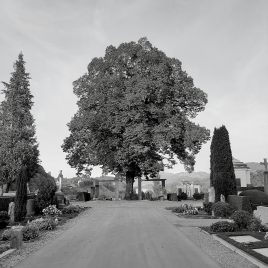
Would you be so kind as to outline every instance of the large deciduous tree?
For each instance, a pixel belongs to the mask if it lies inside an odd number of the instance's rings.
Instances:
[[[192,79],[181,67],[181,62],[177,59],[167,57],[163,52],[152,46],[146,38],[142,38],[137,42],[123,43],[117,47],[111,46],[107,47],[105,57],[95,58],[88,64],[88,72],[74,82],[74,92],[78,98],[78,111],[74,116],[69,124],[70,136],[64,140],[63,149],[67,154],[67,159],[70,165],[76,168],[79,173],[91,166],[100,165],[107,171],[125,175],[127,184],[126,191],[126,199],[132,194],[134,178],[142,175],[154,177],[160,171],[175,164],[175,155],[184,164],[187,170],[191,171],[195,163],[195,155],[209,138],[209,131],[205,128],[195,124],[190,120],[203,110],[207,101],[207,96],[203,91],[195,87]]]
[[[27,180],[33,176],[37,170],[39,153],[38,146],[35,135],[35,129],[34,120],[31,111],[33,104],[29,81],[30,77],[25,68],[25,62],[23,59],[23,54],[21,53],[14,65],[14,71],[11,75],[9,83],[4,83],[5,88],[4,93],[4,99],[1,104],[0,117],[0,122],[1,126],[0,131],[0,164],[1,184],[5,183],[8,185],[16,181],[15,217],[17,215],[16,220],[22,219],[25,214],[26,198]],[[19,213],[20,209],[23,213]]]
[[[211,186],[213,186],[215,190],[215,200],[220,202],[220,197],[222,193],[226,199],[228,195],[237,194],[235,174],[233,165],[231,147],[230,145],[229,134],[225,126],[221,126],[220,128],[215,128],[211,144],[211,154],[210,159],[211,165],[210,182]]]

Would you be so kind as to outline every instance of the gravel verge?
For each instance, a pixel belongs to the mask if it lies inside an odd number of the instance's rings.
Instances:
[[[13,253],[5,257],[0,260],[0,267],[3,268],[8,268],[13,267],[24,259],[28,256],[36,251],[42,247],[46,244],[62,235],[66,230],[72,228],[80,218],[89,213],[91,213],[91,209],[87,209],[81,213],[76,217],[67,221],[65,224],[58,226],[55,230],[51,231],[46,231],[42,233],[41,233],[40,237],[32,242],[24,242],[23,248],[19,250],[14,251]],[[89,207],[83,203],[81,206]],[[81,204],[80,202],[79,205]]]

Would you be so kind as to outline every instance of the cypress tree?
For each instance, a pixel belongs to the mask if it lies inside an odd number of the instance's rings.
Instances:
[[[215,128],[211,144],[211,152],[210,161],[211,167],[210,182],[211,186],[213,186],[215,190],[215,202],[220,201],[220,195],[223,194],[226,199],[228,195],[237,194],[236,183],[234,169],[232,159],[232,155],[230,143],[229,138],[229,134],[225,126],[221,126],[219,129]]]
[[[0,107],[1,114],[0,121],[1,125],[0,134],[0,173],[4,175],[4,182],[10,184],[14,182],[16,183],[15,215],[17,220],[21,220],[25,215],[26,211],[27,193],[27,181],[36,173],[38,166],[38,161],[39,153],[38,146],[35,135],[35,129],[34,120],[31,111],[33,104],[29,81],[30,79],[29,73],[26,72],[25,67],[25,63],[22,52],[20,53],[17,60],[14,65],[14,71],[11,75],[9,83],[3,83],[5,87],[4,94],[4,99]]]

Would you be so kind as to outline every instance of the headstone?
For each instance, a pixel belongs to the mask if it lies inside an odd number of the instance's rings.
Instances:
[[[264,165],[264,191],[267,195],[268,193],[268,163],[266,158],[264,158],[264,162],[259,163],[262,165]]]
[[[220,201],[224,203],[225,203],[225,197],[222,193],[220,196]]]
[[[13,202],[11,202],[9,203],[8,214],[10,218],[10,222],[11,224],[14,223],[15,219],[14,211],[15,209],[15,203]]]
[[[28,199],[27,201],[26,208],[27,212],[27,216],[31,216],[35,214],[34,205],[34,199]]]
[[[204,196],[204,202],[206,205],[209,201],[209,193],[205,193]]]
[[[22,230],[23,226],[15,226],[17,227],[12,227],[11,232],[10,247],[12,248],[21,249],[23,245],[23,237]]]
[[[210,187],[208,191],[209,195],[209,202],[210,202],[214,203],[215,201],[215,190],[213,186],[211,187]]]

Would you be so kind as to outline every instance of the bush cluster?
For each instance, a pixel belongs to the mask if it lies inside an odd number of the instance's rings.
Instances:
[[[178,201],[185,200],[187,200],[188,197],[186,193],[182,192],[179,196],[178,194]]]
[[[252,217],[252,218],[248,227],[249,232],[250,231],[259,232],[261,231],[262,232],[267,232],[267,227],[266,227],[263,225],[262,224],[260,219],[255,217]]]
[[[239,229],[247,229],[249,227],[253,217],[252,216],[249,212],[241,210],[237,210],[232,214],[231,218],[237,225]]]
[[[207,202],[209,203],[203,203],[204,211],[209,215],[213,214],[212,213],[212,207],[213,203],[211,202]]]
[[[78,206],[70,205],[71,206],[64,207],[62,210],[62,214],[73,214],[77,213],[77,214],[81,212],[82,208]]]
[[[221,217],[225,218],[231,216],[232,214],[235,210],[230,204],[223,202],[217,202],[212,205],[212,212],[213,210],[216,217]]]
[[[62,213],[58,208],[57,210],[56,205],[49,205],[49,206],[43,209],[42,211],[45,216],[56,217],[62,214]]]
[[[1,240],[6,241],[10,240],[11,238],[11,231],[13,230],[9,229],[5,229],[7,230],[4,230],[3,234],[2,232]]]
[[[29,223],[30,226],[36,226],[39,230],[40,231],[49,230],[53,230],[55,229],[57,225],[54,219],[52,218],[40,218],[38,219],[37,219]]]
[[[37,226],[33,224],[31,225],[32,224],[28,224],[22,229],[23,239],[24,241],[28,241],[36,238],[39,237],[39,230]]]
[[[204,193],[195,193],[194,192],[193,197],[195,200],[200,200],[204,199]]]
[[[238,226],[234,223],[226,221],[221,221],[214,223],[210,226],[210,230],[213,232],[233,232],[238,230]]]

